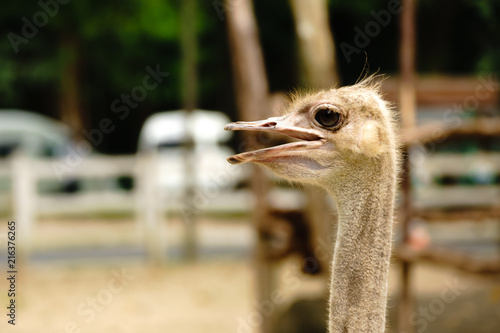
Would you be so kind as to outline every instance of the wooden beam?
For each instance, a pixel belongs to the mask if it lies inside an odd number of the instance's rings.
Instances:
[[[271,114],[269,99],[269,87],[265,68],[263,55],[258,36],[258,30],[253,8],[252,0],[240,0],[238,1],[226,1],[226,10],[229,40],[236,98],[240,119],[247,120],[254,120],[268,118]],[[272,264],[261,258],[266,258],[269,250],[267,242],[261,237],[257,237],[256,254],[254,261],[257,285],[257,304],[271,299],[271,293],[274,287]],[[270,218],[268,202],[267,198],[271,183],[261,168],[253,166],[253,174],[251,178],[251,188],[255,199],[253,221],[256,230],[263,229],[259,226],[269,222]],[[255,150],[263,147],[259,140],[258,133],[243,132],[244,144],[240,147],[246,150]],[[271,333],[271,321],[269,316],[262,316],[263,321],[258,330],[262,333]]]
[[[396,257],[400,260],[407,262],[425,261],[453,267],[469,273],[480,274],[500,274],[500,260],[481,260],[477,259],[472,256],[461,253],[456,250],[452,250],[440,247],[435,247],[420,251],[416,251],[407,246],[400,246],[396,252]]]
[[[415,85],[415,53],[416,43],[415,32],[416,0],[402,0],[403,11],[401,15],[400,58],[401,83],[400,90],[400,100],[399,109],[401,113],[403,132],[410,130],[415,126],[416,92]],[[408,319],[413,310],[413,298],[411,294],[411,270],[410,263],[406,261],[402,263],[401,288],[401,294],[398,319],[398,327],[400,332],[412,333],[414,331]],[[403,242],[407,242],[409,233],[409,225],[411,218],[412,210],[411,187],[411,176],[410,164],[408,158],[408,150],[406,150],[404,161],[402,185],[403,190],[402,217]]]
[[[227,5],[227,19],[230,49],[237,104],[241,117],[246,120],[256,120],[261,119],[270,115],[268,101],[269,87],[265,68],[263,55],[258,35],[258,30],[255,18],[253,12],[253,5],[251,0],[241,0]],[[251,143],[255,145],[259,145],[256,141]]]
[[[477,119],[464,120],[458,125],[453,122],[439,122],[431,123],[405,130],[401,135],[401,139],[402,143],[408,146],[416,144],[422,144],[434,141],[437,142],[441,142],[444,138],[456,135],[467,135],[490,136],[500,136],[500,118],[475,118]]]
[[[464,108],[468,105],[474,106],[479,112],[484,111],[491,111],[497,108],[500,98],[500,82],[492,75],[488,77],[484,76],[458,76],[432,75],[430,76],[418,76],[416,79],[416,93],[417,105],[422,106],[440,107],[456,111],[461,111],[457,106]],[[392,76],[383,81],[382,86],[382,91],[386,99],[399,105],[401,77]]]
[[[401,31],[400,54],[400,67],[401,75],[400,98],[400,103],[399,108],[402,115],[403,128],[406,130],[412,128],[415,124],[416,94],[415,64],[416,36],[416,26],[415,22],[416,10],[416,0],[402,0],[403,10],[401,16]]]
[[[427,209],[415,210],[414,217],[417,217],[423,219],[428,222],[433,222],[437,221],[442,222],[463,221],[468,220],[477,221],[481,221],[487,219],[496,218],[500,218],[500,207],[492,207],[490,208],[483,208],[458,210],[436,209]]]
[[[182,62],[182,94],[183,108],[186,113],[186,118],[189,121],[184,121],[184,130],[186,137],[185,151],[183,155],[184,167],[184,185],[183,202],[187,211],[191,212],[195,211],[194,199],[197,185],[195,179],[194,140],[190,128],[189,120],[191,115],[197,105],[197,83],[198,79],[197,70],[197,63],[196,59],[197,55],[196,16],[196,0],[183,0],[181,6],[181,36]],[[183,214],[183,219],[185,231],[184,248],[184,256],[187,261],[195,261],[197,254],[197,247],[196,214],[188,213],[190,214]]]

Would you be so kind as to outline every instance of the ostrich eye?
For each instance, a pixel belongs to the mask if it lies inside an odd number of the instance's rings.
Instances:
[[[333,128],[339,125],[341,121],[341,115],[338,111],[338,108],[332,105],[321,105],[315,109],[314,118],[318,124],[326,128]]]

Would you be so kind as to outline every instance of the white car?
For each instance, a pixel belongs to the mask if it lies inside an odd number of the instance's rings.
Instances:
[[[233,168],[225,159],[235,153],[227,144],[233,133],[224,131],[224,125],[231,121],[226,115],[220,112],[212,111],[196,110],[189,114],[183,110],[155,113],[147,119],[140,133],[138,151],[144,151],[153,150],[158,152],[159,158],[159,181],[161,186],[168,191],[169,195],[179,196],[187,186],[186,161],[185,157],[188,137],[189,133],[193,141],[193,151],[190,157],[193,167],[193,183],[197,191],[208,193],[234,187],[239,182],[243,180],[246,172],[244,168]]]
[[[18,110],[0,110],[0,157],[7,157],[15,151],[20,151],[28,156],[37,157],[61,157],[67,154],[66,148],[68,145],[72,146],[71,131],[67,126],[62,123],[42,115],[26,111]]]

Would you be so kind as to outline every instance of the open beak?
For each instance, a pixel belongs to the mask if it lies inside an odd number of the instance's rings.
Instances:
[[[237,164],[249,162],[269,162],[280,158],[301,155],[299,154],[305,150],[317,148],[324,144],[325,140],[319,132],[312,129],[300,127],[292,122],[289,115],[281,117],[272,117],[265,120],[249,122],[237,122],[227,124],[223,129],[228,130],[263,131],[267,132],[280,133],[303,141],[294,142],[269,148],[261,149],[253,151],[242,153],[232,156],[227,159],[230,164]]]

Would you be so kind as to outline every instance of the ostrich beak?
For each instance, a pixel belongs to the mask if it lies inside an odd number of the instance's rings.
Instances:
[[[234,131],[238,130],[247,131],[255,131],[279,133],[298,139],[303,140],[273,147],[243,153],[232,156],[227,159],[230,164],[237,164],[249,162],[268,162],[280,158],[300,155],[304,150],[317,148],[326,143],[321,133],[311,128],[307,128],[299,125],[293,118],[293,114],[285,116],[279,117],[272,117],[265,120],[249,122],[237,122],[227,124],[223,129]]]

